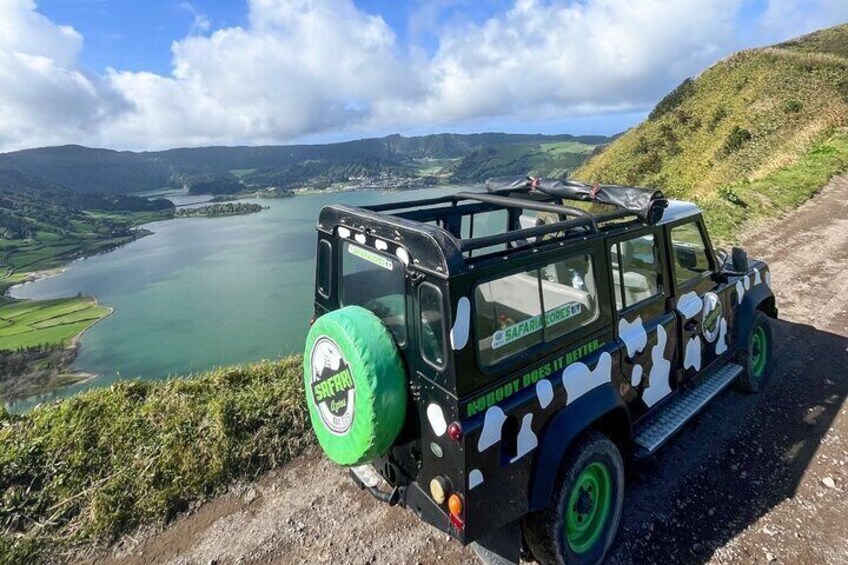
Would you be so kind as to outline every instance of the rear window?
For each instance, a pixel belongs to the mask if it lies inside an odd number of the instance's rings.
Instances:
[[[341,302],[343,306],[352,305],[362,306],[377,315],[391,332],[400,346],[406,343],[406,323],[405,278],[403,265],[395,258],[345,241],[343,245],[341,276]]]
[[[497,364],[540,343],[555,340],[598,319],[597,288],[595,282],[595,272],[591,255],[583,254],[536,269],[511,275],[481,284],[475,289],[475,329],[481,363],[486,366]]]

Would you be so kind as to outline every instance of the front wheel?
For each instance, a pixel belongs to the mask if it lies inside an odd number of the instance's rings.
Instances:
[[[768,318],[764,312],[756,311],[750,333],[747,337],[747,347],[739,353],[739,363],[744,369],[738,379],[738,386],[744,391],[754,393],[759,392],[767,381],[771,373],[773,348],[771,327]]]
[[[604,558],[616,535],[622,510],[624,494],[624,468],[618,448],[606,435],[596,432],[591,432],[578,441],[570,450],[562,471],[561,481],[547,509],[526,516],[524,530],[526,542],[536,559],[544,565],[553,564],[577,564],[584,565],[600,563]]]

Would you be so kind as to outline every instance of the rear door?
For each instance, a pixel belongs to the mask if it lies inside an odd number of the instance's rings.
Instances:
[[[674,361],[677,339],[677,320],[675,314],[667,309],[670,281],[665,269],[665,247],[662,242],[662,230],[658,227],[625,234],[609,240],[610,273],[615,304],[615,319],[616,335],[622,351],[622,371],[625,381],[620,392],[637,418],[668,395],[678,385],[674,380]]]

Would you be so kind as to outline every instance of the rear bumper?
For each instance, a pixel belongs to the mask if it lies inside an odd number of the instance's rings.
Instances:
[[[368,480],[362,477],[351,469],[349,472],[351,479],[357,486],[366,491],[379,501],[393,506],[397,505],[406,508],[414,513],[424,522],[449,535],[464,545],[468,544],[464,531],[453,526],[447,513],[440,507],[421,489],[416,482],[404,487],[396,486],[382,489],[377,485],[369,484]]]

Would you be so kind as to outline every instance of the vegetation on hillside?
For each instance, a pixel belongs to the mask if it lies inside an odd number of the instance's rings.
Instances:
[[[313,442],[301,388],[302,370],[299,357],[264,363],[155,384],[141,381],[122,382],[107,389],[92,390],[53,405],[38,407],[23,416],[10,415],[0,406],[0,564],[40,562],[49,554],[52,561],[83,542],[109,542],[145,523],[164,523],[199,502],[225,489],[235,480],[248,479],[289,460]]]
[[[453,168],[450,180],[457,183],[482,182],[492,177],[531,174],[546,177],[558,178],[567,176],[568,172],[579,166],[591,153],[596,146],[572,141],[535,144],[516,144],[491,146],[475,151],[458,162]]]
[[[777,46],[740,52],[714,65],[694,79],[688,79],[658,103],[646,121],[626,133],[573,174],[582,180],[659,187],[672,197],[692,199],[703,205],[721,237],[731,237],[731,228],[743,220],[773,215],[791,208],[818,190],[830,176],[845,170],[845,129],[848,119],[848,24],[821,31]]]
[[[251,147],[208,147],[137,153],[69,146],[25,150],[0,155],[0,169],[12,170],[39,180],[70,188],[75,192],[130,193],[159,190],[165,187],[180,187],[212,181],[216,193],[239,192],[238,183],[260,188],[269,186],[327,188],[330,184],[353,178],[374,177],[383,174],[397,175],[400,179],[419,175],[415,160],[436,160],[459,159],[482,148],[515,144],[537,144],[564,142],[593,145],[609,142],[605,136],[540,135],[528,134],[482,133],[478,134],[441,134],[413,137],[396,135],[331,144]]]
[[[233,203],[219,203],[198,207],[182,208],[177,210],[175,217],[214,217],[249,214],[260,212],[265,209],[262,205],[253,203]]]

